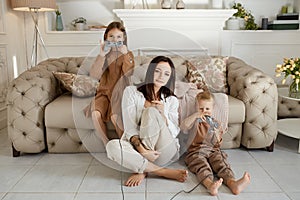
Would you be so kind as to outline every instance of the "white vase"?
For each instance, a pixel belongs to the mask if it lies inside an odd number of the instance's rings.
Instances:
[[[240,28],[240,20],[235,17],[233,17],[229,18],[226,22],[226,29],[229,30],[239,30]]]
[[[77,31],[83,31],[85,27],[85,24],[83,23],[76,23],[76,25],[75,26]]]
[[[172,3],[171,5],[171,0],[162,0],[161,4],[161,8],[164,9],[171,9]]]
[[[183,0],[178,0],[176,4],[176,9],[184,9],[185,7],[185,2],[184,4]]]
[[[246,23],[244,18],[238,18],[239,22],[240,29],[243,30],[245,29],[245,25]]]

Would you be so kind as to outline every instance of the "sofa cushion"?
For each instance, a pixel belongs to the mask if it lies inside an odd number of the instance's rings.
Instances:
[[[195,82],[199,85],[198,88],[202,88],[203,85],[207,85],[211,92],[217,92],[228,93],[227,76],[227,70],[226,66],[228,57],[218,56],[195,56],[187,57],[176,55],[167,56],[173,61],[176,69],[176,81],[182,81]],[[143,81],[145,77],[146,70],[150,62],[155,56],[135,56],[135,62],[136,66],[132,78],[132,83],[139,83]]]
[[[59,81],[63,86],[63,87],[74,95],[78,97],[85,97],[94,96],[96,92],[98,85],[99,85],[99,81],[89,76],[85,75],[77,74],[62,72],[53,72],[53,74]]]
[[[228,58],[229,57],[217,56],[208,56],[204,57],[194,57],[188,58],[188,60],[193,66],[194,64],[194,69],[190,68],[188,68],[188,73],[197,73],[202,75],[206,84],[211,92],[217,92],[228,93],[227,76],[227,70],[226,66]]]
[[[229,108],[228,123],[230,124],[243,123],[245,120],[245,104],[240,100],[228,95]]]
[[[45,111],[45,123],[46,127],[65,128],[73,128],[94,129],[93,124],[91,118],[87,118],[84,116],[84,112],[82,111],[89,103],[92,99],[94,97],[88,98],[79,98],[72,96],[68,94],[63,94],[47,105]]]
[[[91,101],[93,97],[89,98],[78,98],[67,94],[63,94],[47,105],[45,111],[45,123],[46,127],[59,128],[71,128],[90,129],[94,128],[91,118],[86,118],[82,111],[85,107]],[[228,124],[243,123],[245,120],[245,107],[243,102],[233,97],[228,96],[229,109]],[[107,123],[108,129],[109,130],[115,129],[111,123]]]
[[[190,61],[186,61],[187,71],[186,77],[188,82],[193,83],[195,83],[198,89],[208,90],[206,89],[208,89],[204,80],[204,78],[201,73]]]

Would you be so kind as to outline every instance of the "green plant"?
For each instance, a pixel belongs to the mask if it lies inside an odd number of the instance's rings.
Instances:
[[[245,21],[245,29],[248,30],[256,30],[258,29],[258,25],[255,23],[255,19],[253,15],[252,15],[250,11],[248,11],[243,7],[241,3],[233,3],[235,4],[231,7],[234,9],[237,9],[237,12],[232,15],[236,17],[243,18]]]
[[[79,17],[75,19],[70,23],[74,26],[78,23],[81,23],[86,24],[87,22],[87,20],[86,19],[82,17]]]

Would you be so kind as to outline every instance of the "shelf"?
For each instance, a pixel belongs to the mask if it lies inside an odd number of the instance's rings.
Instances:
[[[104,33],[105,30],[96,30],[90,31],[92,30],[80,31],[73,31],[69,30],[71,31],[47,31],[47,34],[100,34]]]
[[[123,21],[125,26],[129,29],[146,28],[160,28],[176,30],[180,31],[189,29],[190,30],[195,29],[196,24],[199,30],[202,26],[206,30],[222,30],[224,26],[225,21],[237,11],[234,9],[184,9],[180,10],[172,9],[114,9],[113,12]]]

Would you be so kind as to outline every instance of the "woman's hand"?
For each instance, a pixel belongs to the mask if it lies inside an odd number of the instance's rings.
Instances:
[[[152,106],[151,102],[150,102],[146,100],[144,104],[144,107],[147,108]]]
[[[156,100],[152,100],[154,101],[151,101],[152,106],[156,108],[163,116],[164,114],[164,104],[160,101]]]
[[[144,157],[151,162],[153,162],[159,157],[160,153],[160,152],[152,150],[144,149],[146,150],[142,153],[141,153],[143,157]]]

